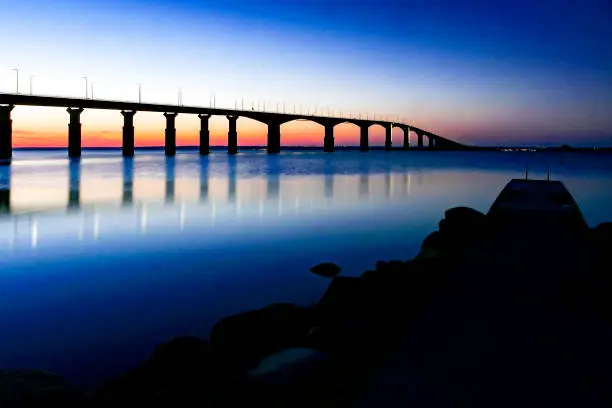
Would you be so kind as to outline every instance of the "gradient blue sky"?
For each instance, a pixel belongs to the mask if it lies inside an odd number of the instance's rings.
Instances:
[[[0,91],[11,92],[15,90],[15,68],[20,68],[21,92],[29,92],[29,77],[33,73],[34,93],[84,96],[84,74],[93,82],[96,98],[137,100],[137,83],[142,83],[144,101],[176,103],[178,87],[183,89],[183,103],[208,106],[211,92],[215,92],[217,106],[233,107],[236,100],[244,98],[246,106],[273,108],[284,101],[288,109],[302,105],[304,110],[327,109],[401,117],[407,122],[468,144],[612,144],[612,4],[602,1],[422,1],[225,0],[221,1],[61,0],[0,0],[2,51],[0,62]],[[16,145],[65,143],[67,114],[61,110],[18,107],[13,114]],[[120,140],[121,115],[107,112],[86,112],[83,116],[84,135],[93,144],[112,144]],[[141,113],[136,118],[138,144],[154,144],[163,137],[163,118]],[[287,144],[322,143],[322,128],[300,122],[283,126]],[[265,142],[265,126],[243,119],[238,126],[242,141]],[[179,117],[178,128],[185,144],[197,138],[197,118]],[[227,132],[226,120],[217,117],[212,123],[212,140],[222,144]],[[336,130],[340,138],[357,145],[358,129],[350,124]],[[380,141],[381,129],[372,128],[374,142]]]

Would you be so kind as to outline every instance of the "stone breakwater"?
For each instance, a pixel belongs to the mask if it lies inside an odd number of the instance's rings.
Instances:
[[[458,207],[446,211],[437,231],[432,232],[423,242],[421,252],[412,260],[379,261],[374,269],[365,271],[360,277],[337,276],[340,268],[328,263],[312,271],[331,278],[329,287],[317,303],[306,307],[285,303],[272,304],[264,308],[224,317],[213,327],[208,340],[192,337],[178,337],[158,346],[149,358],[134,370],[114,378],[89,394],[79,393],[53,374],[39,371],[0,371],[0,405],[4,407],[39,406],[89,407],[141,406],[198,407],[255,406],[303,407],[318,406],[349,406],[358,398],[386,359],[410,332],[411,323],[421,318],[423,311],[453,290],[455,267],[467,253],[474,253],[485,247],[495,234],[495,228],[484,214],[466,207]],[[594,272],[581,288],[567,296],[573,307],[583,307],[588,296],[590,304],[600,302],[597,310],[609,310],[607,296],[601,285],[608,285],[607,275]],[[612,223],[605,223],[589,231],[587,239],[600,256],[597,265],[611,266]]]

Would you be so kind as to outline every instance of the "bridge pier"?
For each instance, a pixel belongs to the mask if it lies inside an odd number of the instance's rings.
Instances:
[[[281,149],[281,141],[280,124],[273,122],[268,124],[268,133],[267,144],[268,142],[267,150],[269,154],[275,154],[280,153]]]
[[[200,129],[200,140],[199,151],[200,155],[208,155],[210,152],[210,141],[209,122],[210,114],[198,114],[200,121],[201,128]]]
[[[433,137],[432,136],[428,136],[428,149],[434,149],[435,145],[435,142]]]
[[[70,116],[68,142],[68,153],[70,158],[80,158],[82,153],[81,142],[81,129],[80,116],[84,109],[82,108],[67,108],[67,112],[68,112]]]
[[[385,128],[386,132],[385,139],[385,150],[388,151],[392,150],[392,125],[386,125]]]
[[[15,106],[9,105],[7,106],[0,106],[0,159],[11,159],[12,155],[12,125],[11,112]]]
[[[422,149],[423,147],[423,134],[419,132],[417,132],[418,142],[418,148]]]
[[[326,124],[325,126],[324,147],[324,152],[334,152],[334,143],[335,145],[334,138],[334,124]]]
[[[228,143],[228,154],[237,154],[238,150],[237,127],[237,120],[239,117],[235,115],[227,115],[227,119],[229,120]]]
[[[403,150],[409,150],[410,148],[410,142],[409,137],[410,133],[410,129],[411,128],[407,127],[404,130]]]
[[[365,152],[369,151],[369,125],[361,125],[360,130],[360,151]]]
[[[124,122],[122,136],[122,153],[124,157],[133,157],[135,148],[134,137],[134,131],[133,118],[137,111],[126,111],[122,110],[121,113],[124,118]]]
[[[176,152],[176,135],[175,120],[178,113],[166,113],[162,114],[166,117],[165,142],[165,154],[170,157],[175,156]]]

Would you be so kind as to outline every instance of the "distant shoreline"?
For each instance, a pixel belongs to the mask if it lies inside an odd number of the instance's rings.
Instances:
[[[467,147],[463,149],[447,151],[489,151],[510,152],[561,152],[584,153],[612,153],[612,147],[571,147],[567,146],[535,147],[507,146],[505,147]],[[65,151],[68,147],[18,147],[12,149],[15,151]],[[312,146],[291,146],[281,149],[285,151],[323,151],[324,147]],[[122,147],[85,147],[82,151],[120,151]],[[140,151],[163,151],[165,146],[148,146],[144,147],[136,147],[135,150]],[[264,151],[268,148],[265,146],[239,146],[240,150],[258,151],[259,150]],[[359,146],[336,146],[335,149],[341,151],[360,151]],[[178,146],[177,151],[198,151],[200,146]],[[228,146],[211,146],[210,151],[226,151]],[[369,150],[380,151],[385,151],[384,146],[371,146]],[[428,151],[427,147],[421,149],[417,148],[409,149],[417,151]],[[403,147],[394,147],[393,150],[398,151],[404,151]],[[435,150],[438,151],[445,151],[447,150]]]

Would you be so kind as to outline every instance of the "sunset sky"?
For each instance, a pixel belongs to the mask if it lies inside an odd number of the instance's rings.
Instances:
[[[233,108],[235,104],[276,110],[277,104],[296,109],[384,115],[404,121],[464,143],[484,145],[511,144],[537,144],[612,145],[612,4],[604,0],[455,1],[365,0],[250,0],[167,0],[0,0],[0,33],[2,44],[0,63],[0,92],[16,92],[16,67],[19,71],[19,92],[29,93],[32,78],[33,94],[85,96],[85,75],[97,98],[137,101],[140,82],[143,102],[176,103],[180,87],[184,105],[208,106],[214,92],[217,107]],[[66,146],[68,115],[63,109],[18,107],[13,111],[14,146]],[[87,110],[82,115],[84,146],[120,146],[122,118],[119,112]],[[136,145],[162,145],[165,122],[161,114],[139,112],[135,117]],[[296,122],[282,126],[282,145],[323,145],[323,128],[316,124]],[[239,145],[265,145],[266,126],[248,119],[238,120]],[[179,115],[177,122],[178,145],[196,145],[199,122],[196,116]],[[224,116],[211,119],[211,144],[226,145],[228,125]],[[358,144],[360,130],[352,124],[336,127],[336,144]],[[383,129],[375,126],[370,131],[372,145],[384,143]],[[393,135],[394,144],[399,144],[403,134],[397,129]]]

